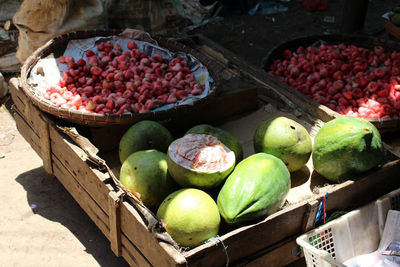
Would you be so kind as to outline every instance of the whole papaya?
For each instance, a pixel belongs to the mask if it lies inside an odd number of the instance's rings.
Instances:
[[[220,191],[217,198],[217,204],[221,215],[228,224],[237,224],[257,219],[272,214],[281,208],[285,200],[291,184],[290,173],[282,160],[272,155],[264,153],[256,153],[246,158],[240,162],[229,176]]]
[[[316,171],[329,180],[335,182],[341,182],[356,176],[377,166],[382,161],[384,152],[380,134],[376,127],[371,123],[364,119],[352,117],[338,117],[324,124],[318,132],[314,140],[312,156],[313,164]]]

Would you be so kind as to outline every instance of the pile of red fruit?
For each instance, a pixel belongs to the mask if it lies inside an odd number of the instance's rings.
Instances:
[[[337,45],[323,43],[318,46],[299,47],[294,51],[287,50],[283,51],[283,59],[274,61],[269,69],[269,73],[319,103],[325,105],[331,109],[343,115],[373,119],[384,118],[397,118],[400,114],[400,52],[386,50],[381,46],[376,46],[372,50],[342,43]]]
[[[170,60],[164,58],[158,54],[154,54],[150,57],[138,49],[137,45],[133,40],[127,43],[128,50],[123,51],[119,44],[113,44],[110,40],[97,45],[98,54],[90,50],[86,51],[87,62],[82,58],[75,61],[72,56],[62,56],[58,58],[59,62],[67,65],[68,71],[64,72],[58,84],[46,89],[44,98],[63,108],[106,114],[143,113],[148,112],[153,109],[168,104],[172,104],[190,95],[200,95],[203,91],[203,86],[196,81],[187,64],[182,58],[176,57]]]

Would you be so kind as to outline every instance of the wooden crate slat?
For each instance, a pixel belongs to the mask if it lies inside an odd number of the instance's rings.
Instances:
[[[297,244],[295,238],[289,241],[285,240],[284,242],[281,242],[270,248],[266,251],[261,251],[254,256],[252,256],[237,263],[234,265],[241,266],[251,267],[262,266],[269,266],[270,263],[273,263],[274,266],[285,266],[289,264],[298,260],[301,256],[296,256],[292,254],[297,252],[300,248]]]
[[[77,202],[86,213],[101,231],[109,240],[109,234],[108,217],[100,207],[96,205],[96,204],[91,197],[80,184],[76,182],[73,176],[63,164],[56,155],[53,157],[54,167],[54,174],[60,182]]]
[[[141,252],[138,248],[135,247],[125,235],[121,235],[122,250],[121,251],[122,257],[127,261],[129,265],[134,266],[141,266],[139,267],[146,266],[152,266],[151,264]]]
[[[329,191],[328,199],[326,201],[326,210],[328,211],[333,209],[342,210],[348,210],[360,206],[376,199],[385,194],[390,192],[395,189],[400,187],[400,181],[399,177],[400,171],[400,160],[395,160],[387,163],[379,169],[371,171],[369,174],[358,180],[354,181],[350,180],[337,185]]]
[[[103,211],[104,213],[108,214],[108,196],[109,190],[99,175],[88,164],[88,157],[83,150],[70,141],[66,136],[58,132],[54,127],[50,127],[50,136],[52,144],[52,153],[62,160],[64,165],[73,175],[80,185],[86,189],[91,197]]]
[[[120,207],[121,221],[121,232],[126,236],[132,238],[130,241],[141,251],[146,252],[146,258],[150,261],[152,265],[157,266],[186,266],[186,259],[176,250],[171,248],[171,246],[167,246],[172,249],[168,250],[161,246],[158,240],[150,233],[145,224],[140,214],[133,207],[130,203],[124,201]]]
[[[39,136],[34,132],[30,126],[18,112],[16,112],[15,114],[14,112],[14,117],[18,131],[30,145],[36,153],[40,156],[41,156],[41,148],[39,145]]]
[[[16,108],[17,113],[19,113],[21,117],[30,128],[30,130],[40,137],[36,140],[31,140],[38,144],[39,149],[35,149],[36,153],[42,158],[43,162],[43,166],[46,171],[50,174],[52,174],[51,153],[49,133],[48,124],[48,120],[43,113],[39,111],[36,107],[28,104],[29,102],[23,92],[19,90],[18,85],[18,81],[15,77],[10,80],[10,89],[12,98]],[[25,131],[29,129],[26,128],[25,129],[21,129],[21,131]]]

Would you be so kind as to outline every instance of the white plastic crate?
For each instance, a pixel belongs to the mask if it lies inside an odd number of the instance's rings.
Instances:
[[[336,219],[306,233],[300,236],[296,240],[297,244],[302,246],[307,266],[312,267],[336,266],[345,267],[343,262],[360,255],[370,253],[378,249],[380,240],[385,224],[387,212],[391,209],[396,210],[400,210],[400,188],[392,192],[383,196],[377,200],[366,205],[356,210],[354,210]]]

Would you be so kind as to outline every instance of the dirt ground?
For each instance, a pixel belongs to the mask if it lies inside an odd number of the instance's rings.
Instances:
[[[16,129],[15,123],[4,103],[0,109],[0,173],[2,190],[0,192],[0,266],[127,266],[125,260],[114,256],[109,247],[108,241],[55,177],[47,174],[42,166],[42,161]],[[224,11],[222,20],[208,24],[191,32],[203,34],[235,53],[251,64],[261,66],[263,59],[269,50],[278,44],[292,38],[315,34],[338,32],[341,24],[344,0],[328,0],[327,11],[306,12],[299,0],[281,3],[289,8],[287,12],[270,15],[247,15],[236,6],[227,6]],[[386,38],[390,38],[384,30],[381,15],[398,2],[394,0],[370,0],[363,33]],[[298,265],[305,265],[301,261]]]

